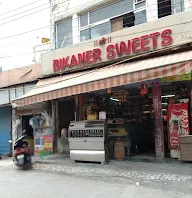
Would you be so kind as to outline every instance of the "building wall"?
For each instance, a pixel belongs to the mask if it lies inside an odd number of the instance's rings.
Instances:
[[[14,101],[14,99],[22,96],[30,91],[35,86],[36,82],[32,82],[30,83],[24,84],[12,86],[7,88],[8,87],[4,88],[0,88],[0,105],[5,105],[10,104],[13,99]]]
[[[23,116],[30,115],[32,116],[35,115],[39,114],[45,111],[49,113],[50,115],[50,111],[49,107],[48,102],[41,102],[43,103],[38,103],[31,105],[21,107],[16,109],[12,108],[12,148],[13,150],[13,146],[17,138],[17,135],[19,138],[22,134],[22,132],[25,128],[22,127]],[[21,124],[17,125],[19,119],[21,122]]]
[[[83,0],[79,1],[75,0],[52,0],[51,3],[50,7],[51,5],[50,19],[51,17],[50,23],[51,45],[51,46],[54,50],[55,46],[55,26],[55,22],[61,21],[61,20],[74,15],[74,14],[84,11],[82,10],[86,10],[91,7],[97,7],[103,4],[109,3],[114,1],[116,0]],[[77,23],[75,28],[79,26],[78,21],[76,21]]]
[[[11,139],[12,139],[11,135],[12,133],[12,129],[11,122],[14,125],[17,118],[14,112],[15,112],[12,108],[10,103],[14,99],[22,96],[30,91],[35,86],[37,79],[41,78],[42,76],[42,69],[40,64],[36,64],[11,70],[0,72],[0,153],[3,154],[9,153],[11,152],[10,147],[11,149],[10,143],[7,142]]]
[[[190,1],[187,3],[186,4],[186,8],[188,3],[189,9],[192,9],[192,0],[188,0]]]
[[[19,68],[14,69],[1,72],[0,73],[0,88],[8,87],[13,85],[17,85],[33,81],[38,79],[42,77],[42,72],[41,65],[39,64],[35,64],[37,65],[32,65]]]
[[[0,153],[3,154],[7,154],[11,152],[10,147],[10,143],[8,142],[11,138],[11,107],[1,107],[0,110]]]
[[[55,47],[55,22],[58,22],[70,17],[72,18],[72,26],[73,44],[75,44],[79,42],[80,41],[79,36],[79,19],[78,15],[89,11],[100,7],[104,5],[106,5],[110,3],[117,2],[117,0],[83,0],[79,1],[75,0],[52,0],[51,2],[50,0],[51,6],[51,11],[50,15],[51,21],[50,20],[51,29],[50,27],[51,35],[51,48],[54,49]],[[155,20],[159,19],[158,18],[158,13],[157,4],[158,0],[146,0],[146,14],[147,22]],[[189,10],[192,6],[192,0],[184,0],[184,10]],[[170,0],[173,2],[178,2],[175,0]],[[112,33],[115,30],[117,29],[112,29]]]

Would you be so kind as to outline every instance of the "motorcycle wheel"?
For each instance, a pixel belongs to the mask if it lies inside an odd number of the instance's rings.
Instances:
[[[28,170],[32,168],[32,164],[30,163],[27,163],[23,164],[23,168],[22,166],[23,170]]]

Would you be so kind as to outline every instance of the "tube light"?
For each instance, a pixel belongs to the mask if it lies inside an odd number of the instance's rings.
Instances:
[[[119,100],[114,98],[109,98],[114,101],[119,102]]]
[[[165,95],[160,97],[164,98],[168,98],[176,96],[174,95]]]

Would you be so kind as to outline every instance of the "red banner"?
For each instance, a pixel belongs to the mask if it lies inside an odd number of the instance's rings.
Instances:
[[[179,104],[170,104],[168,107],[168,126],[169,144],[169,148],[172,150],[179,150],[179,136],[186,135],[190,134],[189,133],[189,121],[188,104],[186,103],[181,103]]]

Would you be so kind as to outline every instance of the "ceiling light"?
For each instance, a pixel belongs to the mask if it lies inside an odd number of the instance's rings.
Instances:
[[[165,98],[175,97],[175,95],[165,95],[160,97]]]
[[[114,101],[119,102],[119,100],[115,98],[110,98],[110,100]]]

